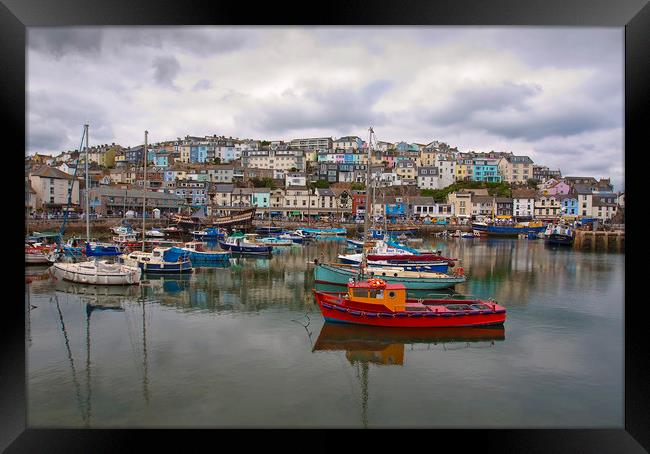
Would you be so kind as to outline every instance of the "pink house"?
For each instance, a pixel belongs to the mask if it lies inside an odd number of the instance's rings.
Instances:
[[[567,194],[571,191],[569,190],[571,189],[569,185],[563,181],[560,181],[551,186],[546,190],[549,195]]]

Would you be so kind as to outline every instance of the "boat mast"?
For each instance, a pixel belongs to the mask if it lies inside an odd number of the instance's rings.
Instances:
[[[146,178],[147,162],[147,141],[148,131],[145,130],[144,143],[144,177],[143,182],[144,180],[143,189],[143,219],[142,242],[142,250],[144,253],[145,249],[146,227],[146,186],[147,182]]]
[[[89,191],[90,187],[88,170],[88,166],[89,130],[89,125],[85,124],[84,126],[86,138],[85,166],[85,201],[86,223],[86,239],[88,244],[90,241],[90,233],[89,210]]]
[[[371,171],[371,162],[372,136],[374,132],[372,126],[369,129],[369,135],[367,163],[366,195],[366,208],[364,214],[364,242],[362,250],[362,260],[360,270],[364,275],[367,264],[366,244],[368,240],[369,224],[370,197]]]

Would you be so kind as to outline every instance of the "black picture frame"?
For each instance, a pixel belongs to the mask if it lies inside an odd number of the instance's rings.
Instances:
[[[12,185],[24,186],[13,166],[20,166],[21,150],[25,150],[25,72],[26,26],[114,25],[266,25],[272,23],[283,25],[387,25],[594,26],[625,27],[625,164],[630,173],[626,177],[626,203],[633,207],[642,196],[635,189],[643,179],[634,176],[642,167],[633,168],[627,165],[632,153],[632,162],[643,163],[646,147],[644,118],[648,118],[650,45],[650,7],[645,0],[594,1],[575,0],[518,1],[514,0],[429,2],[425,0],[360,2],[355,0],[310,4],[248,3],[188,0],[177,2],[95,0],[88,2],[77,0],[2,0],[0,7],[0,54],[3,60],[0,83],[1,102],[5,115],[4,130],[6,193],[13,193]],[[625,428],[608,430],[578,429],[442,430],[383,434],[349,431],[333,434],[316,431],[299,431],[309,441],[297,441],[297,435],[283,431],[267,431],[252,437],[239,431],[229,431],[93,430],[51,430],[26,428],[26,409],[24,305],[19,303],[20,287],[12,285],[11,274],[16,273],[16,282],[23,282],[19,265],[5,269],[5,291],[16,290],[17,298],[5,298],[3,306],[2,346],[0,382],[0,448],[9,453],[26,452],[118,452],[135,450],[134,441],[144,441],[146,448],[180,446],[185,448],[203,440],[214,450],[234,442],[238,448],[289,449],[328,451],[338,450],[342,445],[369,450],[394,444],[404,450],[419,442],[432,449],[476,449],[506,452],[647,452],[650,448],[650,409],[648,405],[649,385],[647,342],[644,330],[649,310],[643,297],[633,298],[632,285],[644,279],[633,266],[627,266],[625,317]],[[632,248],[642,249],[643,236],[633,233],[643,227],[643,218],[628,208],[628,237],[632,232]],[[11,228],[5,234],[5,243],[14,246],[18,264],[24,259],[18,248],[25,231],[13,230],[9,213],[4,222]]]

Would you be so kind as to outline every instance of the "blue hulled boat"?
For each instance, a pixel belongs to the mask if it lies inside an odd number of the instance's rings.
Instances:
[[[472,229],[476,232],[489,236],[502,237],[517,237],[521,234],[527,235],[527,234],[532,232],[536,234],[545,231],[545,226],[540,223],[528,223],[512,225],[497,225],[482,223],[472,223]]]
[[[179,273],[192,272],[193,268],[190,259],[190,252],[177,247],[155,247],[152,252],[135,251],[128,254],[121,255],[119,261],[125,265],[138,266],[143,272],[159,274],[175,274]]]
[[[269,245],[265,245],[248,239],[243,234],[239,233],[228,237],[224,240],[219,240],[218,242],[220,247],[225,250],[230,251],[235,254],[241,254],[260,255],[271,256],[273,247]]]
[[[193,266],[207,266],[219,263],[228,263],[232,254],[228,251],[206,251],[203,247],[203,242],[188,242],[178,249],[181,249],[190,252],[189,258]]]

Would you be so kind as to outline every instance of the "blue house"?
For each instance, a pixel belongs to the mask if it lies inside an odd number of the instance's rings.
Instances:
[[[578,211],[578,195],[569,193],[571,194],[567,194],[557,195],[561,202],[562,210],[562,215],[573,216],[578,216],[579,212]]]
[[[205,163],[207,156],[207,145],[191,145],[190,148],[190,152],[189,161],[192,163]]]
[[[166,153],[160,153],[156,155],[154,160],[154,164],[159,167],[168,167],[169,163],[168,158],[168,154]]]
[[[478,159],[474,160],[473,167],[472,181],[495,182],[501,182],[501,176],[498,169],[498,161],[494,159]]]

